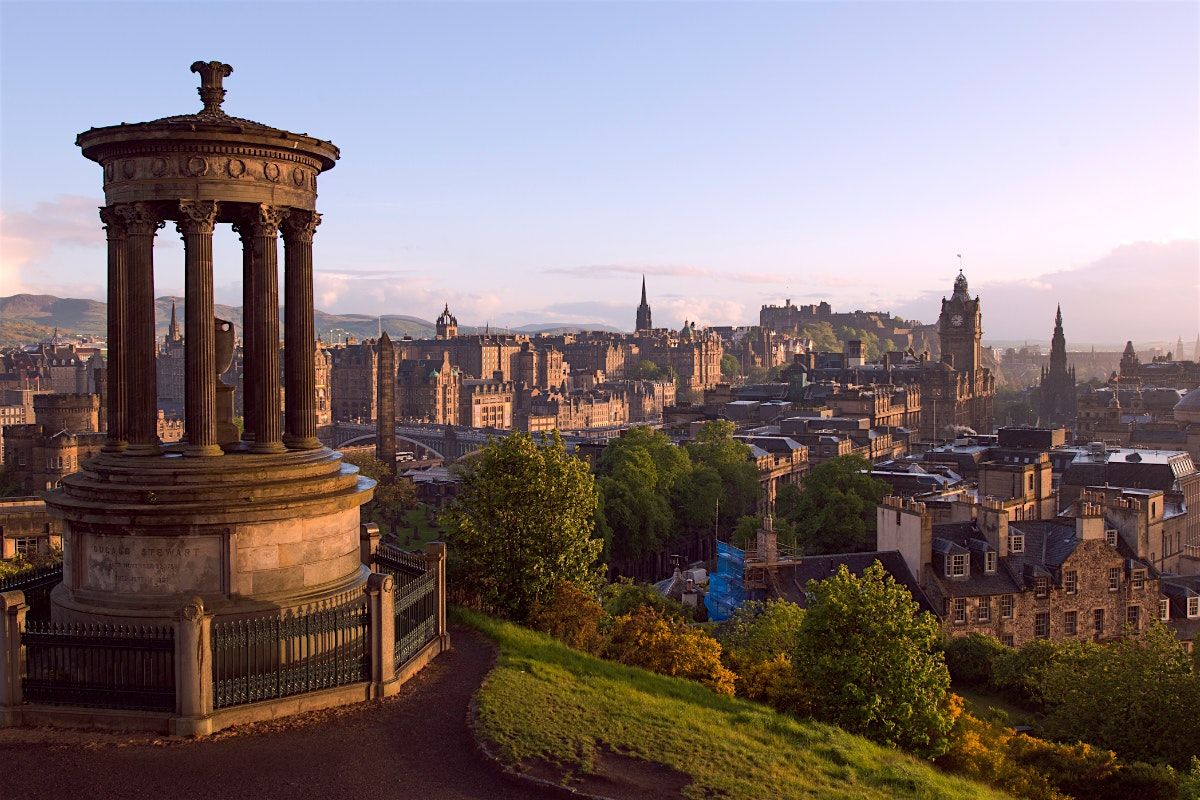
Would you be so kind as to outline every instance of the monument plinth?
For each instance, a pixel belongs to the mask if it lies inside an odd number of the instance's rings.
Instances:
[[[85,156],[102,165],[106,203],[99,213],[108,235],[108,439],[103,452],[46,497],[50,509],[63,519],[64,579],[53,595],[55,618],[154,623],[173,618],[194,597],[217,616],[247,614],[319,601],[362,586],[368,573],[360,558],[359,507],[370,499],[374,485],[316,439],[312,268],[318,174],[334,167],[340,153],[332,143],[228,115],[222,110],[229,65],[196,61],[191,70],[201,75],[202,111],[148,122],[89,129],[76,139]],[[170,220],[185,243],[185,440],[166,448],[157,440],[154,323],[154,240]],[[245,427],[240,439],[231,419],[231,389],[217,379],[232,356],[233,325],[214,316],[212,236],[216,227],[231,224],[243,243]],[[284,387],[280,387],[278,239],[284,242]]]

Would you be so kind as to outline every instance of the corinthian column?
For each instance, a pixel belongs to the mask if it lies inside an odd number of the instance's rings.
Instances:
[[[248,222],[253,258],[247,282],[254,292],[248,304],[254,306],[253,317],[247,324],[252,355],[244,375],[244,401],[247,408],[253,407],[254,411],[247,421],[253,425],[250,451],[258,453],[283,453],[280,422],[278,259],[277,243],[280,224],[287,210],[261,203],[252,212]]]
[[[101,207],[99,212],[107,234],[108,248],[107,371],[107,438],[103,449],[108,452],[121,452],[127,447],[127,396],[124,340],[128,329],[127,310],[126,227],[122,218],[112,207]]]
[[[159,454],[160,450],[157,432],[157,400],[153,271],[153,245],[157,230],[165,226],[162,217],[150,203],[136,202],[114,207],[126,226],[126,319],[128,326],[123,332],[126,349],[123,374],[127,407],[126,430],[129,443],[124,454],[132,456],[150,456]]]
[[[180,200],[180,217],[177,226],[185,245],[185,427],[187,445],[184,451],[187,456],[218,456],[223,454],[216,437],[215,406],[216,381],[212,236],[219,206],[215,201]]]
[[[285,323],[284,327],[286,430],[283,442],[291,449],[313,449],[321,447],[316,435],[315,380],[315,348],[312,244],[315,230],[321,219],[317,212],[291,209],[283,223],[285,250]]]

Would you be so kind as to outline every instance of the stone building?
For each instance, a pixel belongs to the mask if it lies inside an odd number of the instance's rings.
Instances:
[[[176,304],[172,298],[171,315],[167,332],[159,346],[156,358],[156,381],[159,388],[158,397],[158,407],[172,417],[179,417],[183,412],[184,399],[185,349],[185,342],[177,321]]]
[[[330,348],[331,364],[329,372],[329,390],[332,421],[359,422],[374,422],[377,413],[376,396],[377,353],[373,341],[351,343]]]
[[[1073,366],[1068,367],[1066,345],[1061,309],[1060,305],[1057,310],[1051,345],[1049,364],[1042,368],[1038,391],[1039,413],[1040,424],[1074,426],[1077,413],[1077,395],[1075,370]]]
[[[447,302],[444,309],[435,322],[436,339],[441,340],[453,339],[457,336],[458,328],[458,322],[456,317],[450,313]]]
[[[447,425],[458,425],[459,421],[463,379],[462,373],[451,364],[449,351],[442,351],[440,359],[402,359],[398,361],[396,380],[396,414],[398,420]]]
[[[1183,360],[1182,354],[1174,353],[1154,357],[1149,363],[1143,363],[1134,349],[1133,342],[1128,340],[1120,362],[1119,377],[1122,382],[1143,384],[1147,386],[1168,387],[1185,391],[1200,388],[1200,361],[1194,354],[1192,360]]]
[[[6,427],[4,441],[4,460],[28,495],[38,495],[59,486],[63,478],[78,471],[84,462],[100,452],[107,436],[99,430],[100,396],[93,394],[39,394],[33,398],[35,423]]]
[[[936,612],[947,636],[959,636],[974,632],[989,635],[1012,647],[1036,639],[1112,639],[1142,630],[1161,614],[1159,573],[1121,532],[1108,526],[1099,504],[1083,500],[1072,518],[1043,521],[1009,522],[1008,515],[991,503],[981,504],[976,520],[935,525],[923,504],[890,497],[877,510],[878,551],[898,551]]]
[[[49,556],[53,550],[61,550],[61,523],[49,515],[44,500],[38,497],[0,498],[0,558],[5,560],[20,557],[32,560],[35,556]]]
[[[461,381],[459,392],[458,424],[470,427],[508,429],[513,427],[514,413],[514,382],[496,379],[486,380],[467,379]]]

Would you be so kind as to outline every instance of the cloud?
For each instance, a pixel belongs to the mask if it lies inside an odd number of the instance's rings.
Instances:
[[[1051,334],[1055,307],[1061,303],[1068,342],[1119,344],[1129,339],[1137,341],[1174,341],[1178,335],[1189,341],[1200,331],[1200,242],[1191,239],[1166,242],[1141,242],[1122,245],[1092,262],[1018,281],[971,284],[971,292],[980,296],[983,307],[985,337],[992,340],[1025,340],[1043,331],[1047,342]],[[948,286],[945,291],[927,292],[894,307],[897,314],[930,322],[936,320],[942,296],[951,290]]]
[[[645,265],[602,264],[582,266],[549,268],[542,270],[547,274],[555,274],[581,278],[599,278],[617,275],[647,275],[664,277],[703,278],[732,281],[742,283],[785,284],[790,279],[785,275],[765,272],[747,271],[724,272],[708,268],[684,265]]]
[[[6,294],[37,291],[78,296],[82,288],[102,291],[102,284],[84,287],[75,282],[59,283],[61,272],[52,266],[57,250],[74,247],[99,248],[105,245],[105,236],[96,210],[103,203],[95,198],[71,195],[60,195],[52,201],[39,202],[29,211],[0,211],[0,291]]]

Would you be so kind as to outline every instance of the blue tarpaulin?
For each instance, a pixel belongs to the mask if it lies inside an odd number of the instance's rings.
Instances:
[[[710,621],[723,621],[728,619],[732,614],[747,598],[744,580],[745,555],[743,551],[729,544],[717,541],[717,570],[709,576],[709,588],[704,600]]]

